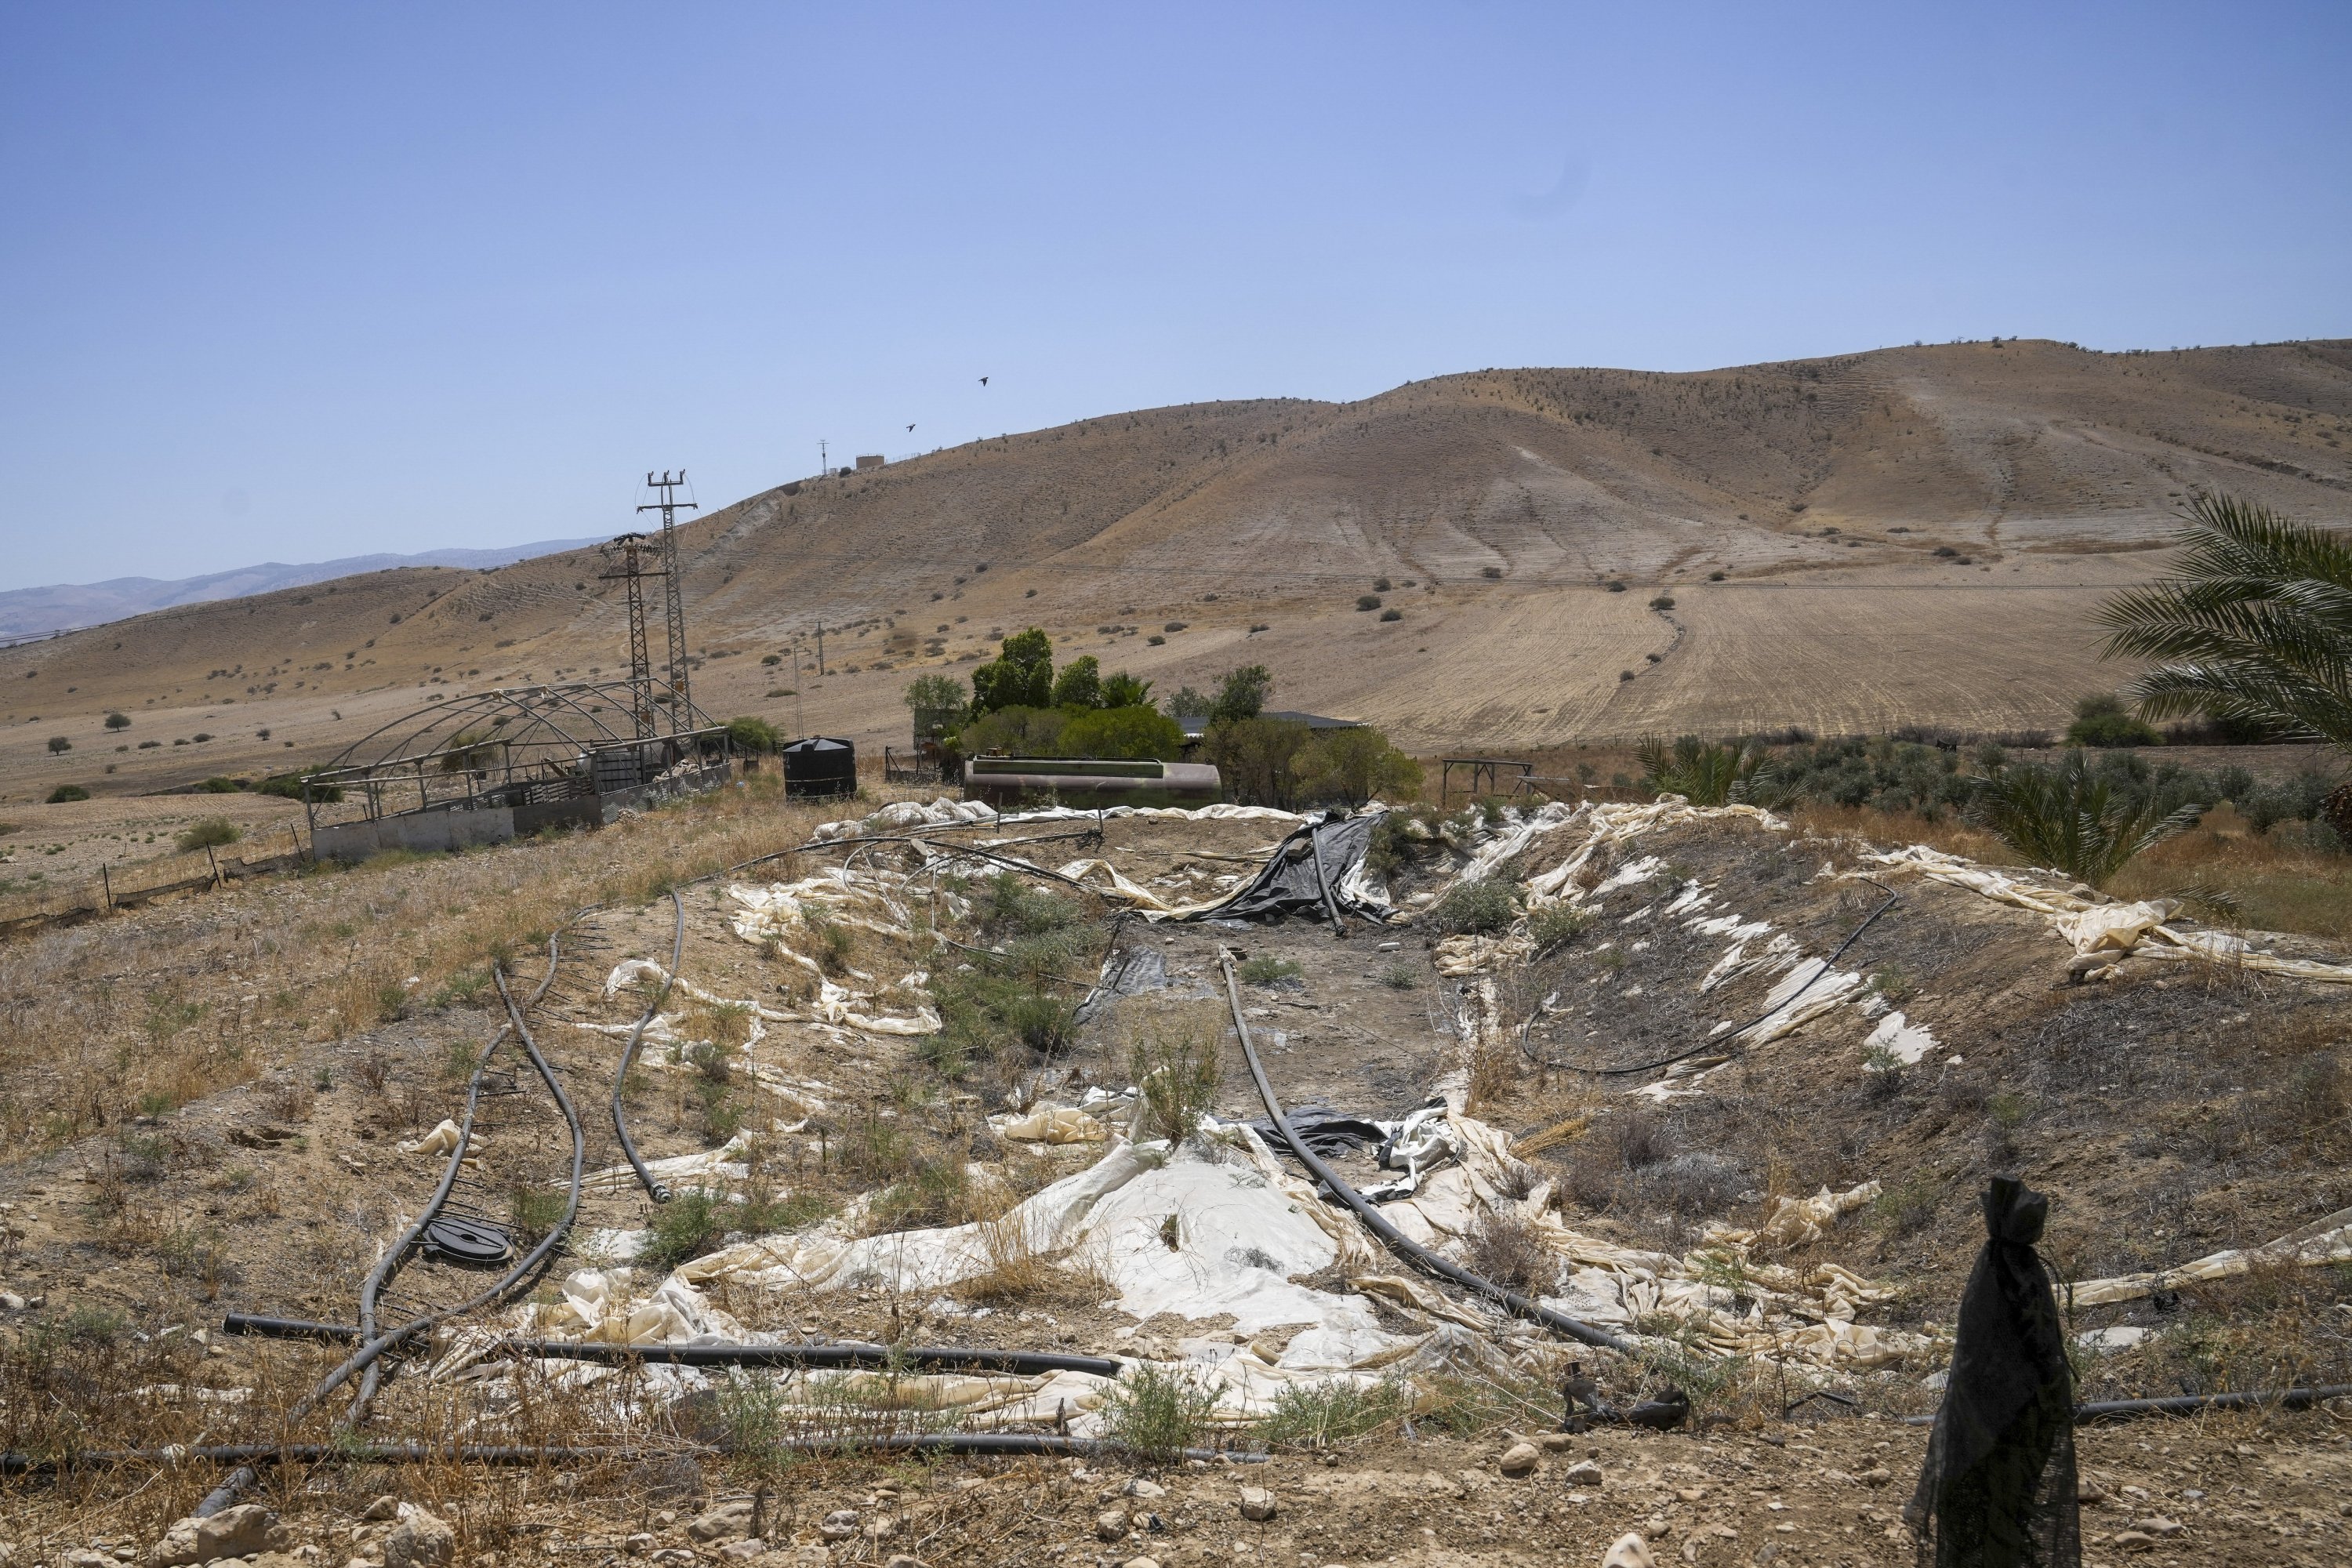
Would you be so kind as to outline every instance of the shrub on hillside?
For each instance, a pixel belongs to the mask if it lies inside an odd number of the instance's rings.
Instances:
[[[242,829],[224,817],[211,817],[199,820],[175,837],[175,846],[184,854],[205,848],[224,847],[238,841],[242,837]]]
[[[2152,726],[2130,714],[2118,698],[2109,693],[2085,697],[2076,703],[2074,720],[2066,731],[2065,742],[2071,745],[2112,748],[2161,745],[2165,738]]]
[[[85,787],[76,784],[62,784],[56,787],[46,798],[47,804],[58,804],[88,800],[91,798],[89,792]]]

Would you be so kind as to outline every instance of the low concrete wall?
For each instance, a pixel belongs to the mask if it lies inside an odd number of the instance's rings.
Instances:
[[[448,852],[479,845],[505,842],[557,826],[594,826],[612,822],[625,809],[641,810],[660,801],[714,789],[726,783],[731,772],[726,763],[717,763],[685,774],[621,792],[509,807],[425,811],[317,827],[311,838],[314,857],[358,863],[383,851]]]

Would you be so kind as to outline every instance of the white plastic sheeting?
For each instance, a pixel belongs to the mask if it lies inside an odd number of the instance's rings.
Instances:
[[[2352,1261],[2352,1210],[2345,1208],[2259,1247],[2221,1251],[2171,1269],[2079,1282],[2066,1289],[2074,1306],[2099,1305],[2140,1299],[2180,1285],[2208,1282],[2245,1274],[2255,1267],[2322,1266]]]
[[[1920,845],[1900,849],[1864,857],[1866,861],[1893,869],[1906,869],[1997,901],[2049,916],[2053,931],[2069,942],[2078,953],[2117,952],[2143,958],[2182,961],[2200,960],[2324,983],[2352,984],[2352,966],[2256,952],[2245,939],[2227,932],[2183,929],[2168,924],[2179,908],[2168,900],[2120,906],[2039,884]]]

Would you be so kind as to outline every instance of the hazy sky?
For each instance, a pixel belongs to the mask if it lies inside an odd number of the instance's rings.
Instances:
[[[711,506],[865,451],[894,455],[1133,406],[1276,394],[1350,399],[1429,374],[1511,363],[1693,368],[1962,337],[2041,335],[2116,349],[2352,334],[2352,5],[149,5],[0,0],[0,587],[620,531],[646,468],[684,465]]]

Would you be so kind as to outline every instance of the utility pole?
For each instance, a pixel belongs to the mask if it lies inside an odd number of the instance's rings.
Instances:
[[[815,632],[820,679],[825,675],[824,650],[824,628],[821,619],[816,622]]]
[[[827,442],[822,437],[820,443],[821,462],[820,470],[821,477],[830,477],[829,452]]]
[[[608,560],[617,559],[617,568],[600,574],[603,580],[621,580],[625,584],[629,641],[630,676],[630,711],[635,740],[650,739],[655,730],[655,710],[642,581],[646,575],[666,575],[658,564],[648,569],[646,561],[657,548],[643,532],[624,533],[602,548]]]
[[[646,486],[659,492],[659,500],[635,508],[639,513],[656,510],[663,515],[660,541],[662,568],[666,578],[669,699],[672,733],[678,734],[691,730],[693,710],[689,694],[689,675],[674,515],[677,509],[698,510],[698,502],[675,500],[675,489],[686,483],[686,470],[680,469],[674,479],[666,468],[657,480],[650,471],[646,474]]]
[[[795,641],[792,646],[792,654],[793,675],[794,727],[796,738],[804,737],[807,733],[803,714],[801,690],[803,680],[797,646]]]

